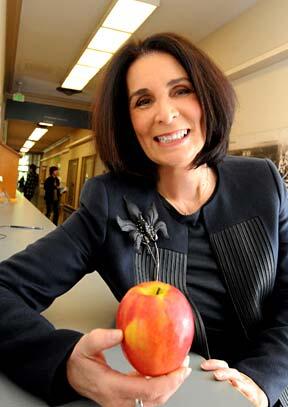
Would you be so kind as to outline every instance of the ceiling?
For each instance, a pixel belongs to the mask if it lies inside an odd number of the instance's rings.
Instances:
[[[112,0],[51,0],[47,1],[31,0],[7,0],[8,14],[7,29],[6,74],[5,85],[8,98],[17,90],[17,83],[22,82],[20,90],[25,94],[25,100],[34,102],[78,109],[89,110],[90,105],[97,90],[97,81],[100,75],[96,75],[85,88],[82,93],[71,96],[66,96],[56,90],[63,80],[86,46],[90,38],[97,28]],[[160,6],[135,34],[138,38],[162,31],[174,31],[189,37],[192,41],[196,43],[255,4],[258,0],[160,0]],[[36,123],[26,121],[8,120],[7,144],[18,150],[35,127]],[[67,127],[55,126],[29,151],[38,152],[65,136],[72,129]]]
[[[15,150],[19,151],[23,144],[23,143],[30,135],[35,128],[35,123],[29,121],[17,120],[8,120],[8,127],[9,141],[7,144]],[[30,151],[32,153],[40,153],[44,151],[48,147],[61,139],[63,139],[74,130],[70,127],[62,126],[52,126],[49,130],[35,145]]]

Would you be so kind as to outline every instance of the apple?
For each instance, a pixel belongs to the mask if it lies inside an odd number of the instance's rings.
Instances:
[[[123,330],[123,340],[121,344],[123,351],[131,365],[141,374],[147,376],[156,376],[166,374],[180,367],[189,351],[191,347],[194,335],[194,320],[190,304],[182,292],[172,285],[157,281],[150,281],[136,285],[129,290],[123,298],[119,305],[117,312],[116,323],[117,328]]]

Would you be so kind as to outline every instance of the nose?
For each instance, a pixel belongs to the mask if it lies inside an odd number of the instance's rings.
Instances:
[[[163,100],[158,103],[155,118],[156,123],[169,124],[175,119],[179,116],[179,112],[176,106],[168,100]]]

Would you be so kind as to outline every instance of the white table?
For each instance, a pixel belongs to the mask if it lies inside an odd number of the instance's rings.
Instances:
[[[192,354],[190,364],[192,368],[192,373],[184,383],[165,405],[167,407],[247,407],[253,406],[240,393],[235,390],[226,382],[218,382],[213,379],[211,373],[204,372],[200,368],[200,364],[202,359],[199,355]],[[0,374],[0,405],[7,407],[47,407],[46,403],[25,392],[7,379],[7,378]],[[106,357],[109,364],[116,369],[123,372],[129,372],[131,368],[122,353],[120,347],[117,347],[105,352]],[[92,407],[98,405],[90,400],[81,400],[72,402],[64,405],[67,407]],[[117,407],[117,401],[115,398],[115,407]]]
[[[30,202],[21,194],[18,191],[16,201],[0,204],[0,234],[1,234],[6,236],[4,238],[0,235],[0,261],[4,260],[19,251],[25,249],[28,244],[32,243],[45,235],[49,232],[55,229],[55,225],[47,218]],[[44,228],[40,230],[28,229],[12,228],[4,225],[33,226]]]

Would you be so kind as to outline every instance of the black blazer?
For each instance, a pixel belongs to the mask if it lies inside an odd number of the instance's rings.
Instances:
[[[92,179],[87,182],[82,193],[80,209],[71,215],[66,222],[48,235],[0,264],[0,353],[2,370],[19,385],[55,404],[71,400],[75,396],[65,379],[65,360],[82,334],[71,330],[55,330],[49,322],[39,315],[55,298],[68,290],[86,274],[97,270],[119,301],[131,286],[141,281],[153,278],[154,265],[145,247],[138,254],[128,233],[121,230],[116,218],[129,219],[124,198],[137,206],[146,218],[152,203],[157,207],[158,219],[149,219],[153,222],[165,221],[170,239],[164,238],[159,232],[160,271],[161,279],[177,286],[187,295],[186,284],[186,273],[188,242],[187,227],[170,216],[163,204],[155,188],[136,177],[123,177],[107,174]],[[236,313],[239,329],[250,342],[249,350],[234,349],[241,358],[235,359],[235,367],[255,380],[267,394],[271,407],[275,404],[288,383],[288,203],[287,192],[275,166],[268,160],[228,157],[217,166],[218,176],[217,190],[213,198],[203,208],[205,222],[214,255],[225,281],[231,304]],[[208,358],[205,328],[190,298],[196,319],[197,343],[202,354]],[[281,400],[283,405],[288,406],[285,391]]]
[[[47,203],[53,203],[54,200],[58,200],[60,199],[60,188],[59,190],[60,182],[58,178],[58,177],[49,176],[45,181],[44,184],[44,188],[45,192],[44,199],[45,199]],[[58,199],[55,199],[55,194],[57,198]],[[56,195],[54,192],[56,189]]]

